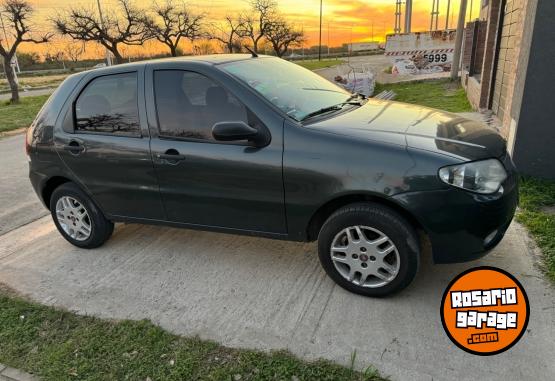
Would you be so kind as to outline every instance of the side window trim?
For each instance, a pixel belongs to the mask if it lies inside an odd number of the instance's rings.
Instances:
[[[119,72],[97,75],[90,78],[79,90],[72,102],[68,110],[71,114],[71,131],[64,130],[65,132],[76,135],[97,135],[124,138],[141,138],[145,137],[142,130],[140,120],[140,112],[139,97],[138,95],[136,101],[137,103],[137,134],[120,135],[99,131],[89,131],[79,130],[76,128],[77,124],[76,105],[82,94],[89,86],[92,82],[100,78],[118,75],[136,74],[137,95],[140,90],[139,83],[139,70],[128,70]]]
[[[247,117],[250,114],[254,115],[260,124],[260,127],[264,129],[268,134],[270,133],[268,129],[260,119],[232,92],[220,81],[204,73],[195,70],[182,68],[161,68],[152,70],[152,92],[154,97],[153,102],[156,124],[156,132],[159,139],[171,141],[182,141],[195,143],[212,144],[238,146],[249,146],[249,142],[227,142],[210,139],[203,139],[166,135],[162,132],[159,115],[160,115],[158,106],[155,80],[156,72],[167,71],[181,72],[197,74],[206,78],[222,88],[237,100],[247,113]]]

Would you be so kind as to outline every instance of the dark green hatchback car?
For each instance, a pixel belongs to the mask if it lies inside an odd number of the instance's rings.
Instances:
[[[217,55],[210,56],[150,61],[105,68],[72,75],[66,79],[43,107],[27,134],[26,147],[30,160],[30,180],[64,238],[80,248],[96,248],[111,236],[115,221],[160,224],[297,241],[318,241],[319,259],[329,276],[345,289],[368,296],[383,296],[407,287],[417,272],[423,240],[430,242],[436,264],[476,260],[498,244],[513,218],[518,198],[517,176],[503,138],[482,124],[437,110],[400,103],[370,99],[351,94],[315,74],[296,65],[277,58],[245,55]]]

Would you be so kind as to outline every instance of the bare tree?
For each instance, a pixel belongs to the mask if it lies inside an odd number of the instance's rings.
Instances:
[[[250,4],[252,10],[252,14],[244,16],[243,15],[241,35],[251,40],[254,53],[258,53],[259,45],[260,41],[265,37],[269,30],[277,15],[277,2],[274,0],[251,0]]]
[[[303,32],[299,30],[297,30],[284,20],[277,20],[272,23],[267,32],[266,37],[278,57],[282,57],[286,53],[290,46],[300,45],[305,39]]]
[[[133,6],[129,0],[116,0],[119,4],[120,12],[113,12],[105,16],[102,24],[94,8],[72,8],[63,15],[58,15],[53,21],[57,30],[63,35],[67,35],[76,40],[85,41],[94,41],[99,43],[112,53],[117,63],[123,63],[124,59],[120,51],[120,45],[141,45],[147,40],[153,38],[149,25],[149,21],[144,11]]]
[[[46,62],[57,63],[61,63],[63,67],[64,70],[65,68],[65,61],[64,63],[65,52],[56,44],[47,43],[44,55],[44,61]]]
[[[3,20],[7,20],[6,27],[12,31],[12,36],[11,45],[0,37],[0,55],[2,55],[5,74],[11,90],[11,103],[19,103],[19,89],[13,68],[11,64],[18,47],[22,42],[45,43],[52,37],[49,33],[37,39],[32,37],[32,32],[30,24],[30,18],[33,12],[31,5],[26,0],[4,0],[0,6],[1,15],[6,15]]]
[[[154,10],[155,18],[149,22],[150,33],[160,42],[169,47],[171,55],[174,57],[178,55],[178,46],[182,38],[188,39],[192,42],[197,39],[203,37],[202,27],[203,15],[195,14],[190,11],[184,3],[178,6],[173,4],[170,0],[166,0],[165,5],[155,5]]]
[[[241,41],[243,37],[244,20],[240,18],[235,18],[227,15],[222,23],[213,26],[213,30],[210,34],[210,38],[219,41],[224,45],[224,48],[228,53],[241,52]]]
[[[69,40],[71,41],[67,41],[64,47],[65,52],[68,57],[73,63],[77,63],[78,62],[80,57],[84,54],[85,50],[85,44],[86,43],[77,41]]]

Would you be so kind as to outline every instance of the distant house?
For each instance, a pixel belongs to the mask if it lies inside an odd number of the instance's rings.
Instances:
[[[555,55],[555,0],[483,0],[479,19],[467,24],[464,41],[462,82],[467,91],[468,98],[475,109],[490,110],[499,120],[503,127],[502,133],[508,141],[508,147],[519,170],[526,174],[555,179],[555,125],[553,121],[553,109],[555,94],[555,73],[554,69]]]

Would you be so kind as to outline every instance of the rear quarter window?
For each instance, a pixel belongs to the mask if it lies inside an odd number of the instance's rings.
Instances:
[[[76,100],[74,110],[74,132],[83,132],[107,134],[126,136],[140,136],[138,104],[137,72],[108,75],[98,77],[89,82]]]

